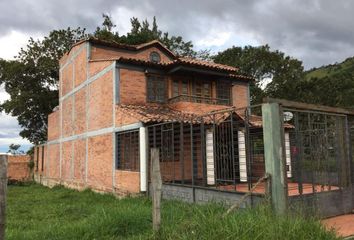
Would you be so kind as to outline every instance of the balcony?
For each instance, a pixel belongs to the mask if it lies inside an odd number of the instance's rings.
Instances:
[[[178,95],[180,96],[176,96],[169,99],[168,100],[169,103],[186,102],[200,103],[216,105],[230,105],[230,99],[211,98],[198,96],[188,95]]]

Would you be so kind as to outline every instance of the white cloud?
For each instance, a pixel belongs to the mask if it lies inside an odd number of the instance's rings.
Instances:
[[[1,37],[0,38],[0,58],[7,59],[7,60],[12,59],[14,59],[14,56],[16,56],[20,50],[22,48],[26,47],[26,45],[30,37],[31,36],[27,34],[22,32],[12,30],[7,34]],[[35,39],[39,37],[39,35],[35,35],[31,34]]]
[[[2,112],[0,112],[0,150],[5,151],[2,149],[7,149],[8,146],[13,143],[15,144],[19,144],[23,146],[27,146],[31,144],[29,141],[19,136],[19,133],[21,130],[20,126],[19,126],[16,118]],[[9,99],[9,95],[4,91],[3,86],[0,86],[0,102],[5,101],[3,100]]]
[[[219,47],[223,45],[229,40],[231,36],[231,32],[220,32],[213,30],[215,31],[212,31],[207,35],[205,37],[203,36],[198,40],[195,42],[196,46],[205,47],[210,47],[214,46]]]
[[[4,90],[4,86],[0,85],[0,103],[1,103],[5,100],[9,99],[10,97],[8,93]]]

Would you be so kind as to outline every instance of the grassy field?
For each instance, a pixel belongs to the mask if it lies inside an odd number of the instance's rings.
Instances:
[[[319,222],[313,219],[306,219],[299,217],[274,217],[266,206],[239,211],[223,219],[221,217],[225,210],[222,206],[213,204],[207,205],[191,205],[174,201],[164,201],[162,207],[162,216],[163,222],[161,232],[154,234],[151,229],[151,201],[145,197],[133,198],[127,198],[119,200],[110,195],[102,195],[89,191],[79,192],[59,187],[51,189],[38,185],[33,184],[28,186],[9,186],[8,191],[7,226],[6,233],[8,239],[131,239],[275,239],[336,239],[334,232],[326,232]]]

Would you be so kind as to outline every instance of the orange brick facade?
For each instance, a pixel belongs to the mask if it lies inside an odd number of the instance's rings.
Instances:
[[[29,165],[30,161],[30,156],[28,155],[9,155],[8,158],[8,165],[7,174],[9,181],[26,181],[30,180],[31,176],[31,170]]]
[[[59,107],[48,118],[48,142],[42,145],[36,146],[34,158],[35,164],[35,179],[44,184],[51,186],[59,184],[74,188],[81,189],[88,187],[98,191],[111,192],[137,193],[141,191],[141,176],[139,171],[128,171],[116,169],[116,132],[134,128],[138,129],[146,125],[138,118],[122,112],[118,106],[132,104],[150,106],[147,102],[147,76],[151,70],[161,73],[161,67],[150,65],[144,66],[121,63],[120,59],[124,57],[147,62],[152,51],[160,55],[161,66],[165,64],[173,63],[173,55],[158,44],[140,47],[133,50],[110,46],[104,46],[95,42],[83,41],[72,48],[69,53],[65,54],[59,62],[60,66],[59,91]],[[198,79],[208,78],[212,80],[212,97],[216,97],[216,83],[220,77],[204,72],[174,74],[165,70],[167,91],[166,96],[171,99],[172,94],[172,81],[179,78]],[[182,101],[168,104],[168,106],[179,111],[200,114],[229,107],[231,106],[188,102]],[[232,87],[230,88],[232,105],[241,108],[249,105],[248,81],[232,79]],[[173,166],[162,166],[162,171]]]

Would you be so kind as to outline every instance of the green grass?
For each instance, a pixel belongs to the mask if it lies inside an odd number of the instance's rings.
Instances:
[[[238,211],[222,220],[221,215],[226,211],[222,206],[214,204],[204,205],[193,205],[175,201],[164,201],[162,207],[162,227],[160,232],[156,234],[152,233],[151,212],[151,201],[145,197],[117,199],[113,196],[94,193],[88,190],[80,192],[59,187],[51,189],[39,185],[34,184],[26,186],[9,186],[8,191],[7,226],[6,233],[8,239],[132,239],[297,239],[336,239],[334,232],[327,232],[317,220],[298,217],[275,217],[266,205],[257,208]]]

